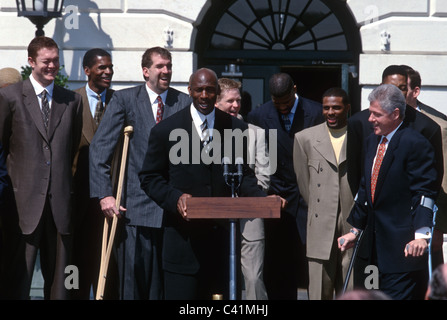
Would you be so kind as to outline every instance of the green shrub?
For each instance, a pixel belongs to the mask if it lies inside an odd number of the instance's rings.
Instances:
[[[59,72],[55,79],[55,84],[65,88],[69,88],[68,87],[66,84],[68,80],[68,77],[63,75],[61,72],[63,70],[64,66],[63,64],[59,69]],[[31,66],[27,65],[28,66],[23,66],[21,67],[22,71],[21,72],[22,80],[28,79],[30,75],[32,71],[32,70]]]

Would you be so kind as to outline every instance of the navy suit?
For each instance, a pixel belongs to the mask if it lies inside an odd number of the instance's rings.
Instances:
[[[373,135],[372,126],[368,121],[370,111],[366,109],[355,114],[348,119],[347,140],[347,168],[348,180],[353,196],[357,193],[363,172],[363,168],[365,149],[365,141],[369,135]],[[443,175],[443,158],[441,129],[435,121],[408,105],[407,105],[402,126],[411,128],[423,135],[431,144],[434,150],[435,164],[438,175],[437,180],[438,189],[440,189]],[[366,275],[364,272],[365,268],[368,264],[367,260],[369,256],[368,248],[370,247],[372,241],[369,237],[369,233],[365,233],[362,238],[354,268],[354,286],[363,287]]]
[[[265,273],[264,277],[269,299],[296,299],[296,292],[300,282],[299,275],[306,274],[303,285],[307,287],[307,265],[304,251],[305,246],[307,217],[307,206],[299,191],[293,164],[293,146],[295,133],[307,128],[325,122],[322,113],[322,104],[300,96],[290,132],[286,131],[281,117],[271,100],[249,113],[247,121],[266,130],[266,136],[270,129],[277,129],[277,150],[274,150],[272,141],[269,141],[270,163],[272,163],[272,154],[277,151],[277,169],[271,176],[269,194],[276,194],[286,199],[289,203],[281,212],[281,221],[271,220],[265,220],[265,235],[266,239],[265,256]]]
[[[409,273],[421,271],[428,276],[428,265],[427,254],[421,257],[404,257],[405,245],[414,239],[415,230],[425,226],[431,227],[433,215],[431,210],[419,204],[422,196],[434,199],[438,194],[437,177],[433,147],[421,134],[410,128],[401,126],[396,132],[390,141],[380,169],[373,204],[371,200],[371,170],[381,136],[371,135],[366,139],[364,169],[355,205],[348,219],[351,225],[368,233],[371,240],[368,249],[369,263],[377,266],[380,274],[388,274]],[[413,290],[408,288],[408,292],[385,292],[396,299],[415,298]],[[422,297],[425,292],[420,286]],[[386,290],[379,283],[379,289]],[[414,282],[420,281],[413,278]],[[423,281],[422,286],[427,284]]]
[[[226,293],[228,282],[228,249],[229,237],[225,220],[201,219],[185,221],[177,211],[177,203],[180,196],[185,193],[200,197],[231,197],[231,189],[225,184],[220,157],[217,163],[205,164],[198,157],[200,149],[200,139],[194,127],[190,108],[185,108],[153,128],[149,140],[149,146],[140,175],[141,187],[165,212],[165,222],[162,260],[166,279],[174,274],[183,279],[172,286],[168,285],[165,289],[167,299],[210,299],[213,293]],[[240,129],[244,132],[248,127],[246,123],[215,108],[215,120],[214,129],[219,131],[222,143],[224,139],[224,129]],[[264,192],[258,187],[256,178],[253,171],[249,167],[245,158],[244,176],[240,189],[239,196],[265,196]],[[175,150],[178,142],[187,148],[187,154],[184,162],[176,163],[172,161],[170,151]],[[181,129],[188,141],[183,145],[184,140],[179,141],[170,139],[170,134],[175,129]],[[182,280],[196,278],[198,282],[198,292],[195,285]],[[221,154],[223,155],[223,143]]]

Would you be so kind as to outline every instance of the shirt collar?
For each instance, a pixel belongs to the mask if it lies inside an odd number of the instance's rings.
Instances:
[[[97,99],[98,94],[89,87],[88,82],[86,85],[86,89],[87,95],[93,97]],[[105,99],[106,91],[108,89],[105,89],[100,93],[101,99],[104,103]]]
[[[401,123],[391,132],[387,135],[386,136],[382,136],[380,141],[379,144],[383,139],[385,137],[387,138],[387,142],[388,144],[396,132],[400,127],[402,125],[403,121],[401,121]]]
[[[32,74],[31,74],[29,78],[32,85],[35,91],[36,95],[40,95],[44,89],[48,92],[49,96],[51,97],[53,96],[54,82],[54,81],[49,85],[46,87],[44,87],[39,83],[35,79]]]
[[[162,100],[164,106],[166,104],[167,90],[160,94],[155,93],[154,91],[149,88],[147,84],[145,86],[151,102],[153,105],[156,101],[158,96],[160,96]]]

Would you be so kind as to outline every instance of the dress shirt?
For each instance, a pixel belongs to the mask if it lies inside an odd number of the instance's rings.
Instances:
[[[213,131],[215,119],[215,112],[214,108],[213,111],[207,115],[205,115],[201,113],[195,108],[193,104],[192,103],[190,107],[190,111],[193,121],[194,127],[195,127],[200,138],[202,139],[202,131],[201,126],[205,120],[206,118],[207,120],[207,127],[208,125],[210,139],[212,139],[213,135]]]
[[[36,95],[37,96],[40,108],[42,111],[42,99],[41,95],[44,88],[47,92],[47,98],[50,109],[51,110],[53,92],[54,86],[54,82],[52,82],[49,86],[45,87],[44,87],[35,80],[32,74],[31,74],[29,78],[32,85],[35,91]]]
[[[95,116],[96,108],[98,100],[98,94],[91,89],[88,85],[88,82],[86,85],[86,91],[89,103],[90,110],[93,117]],[[102,103],[105,104],[106,92],[107,89],[100,93]]]
[[[164,105],[166,104],[167,90],[160,94],[158,94],[151,90],[146,83],[146,89],[149,96],[149,99],[152,104],[151,106],[154,117],[154,119],[157,119],[157,115],[158,103],[157,97],[160,96]]]
[[[284,115],[283,114],[281,115],[284,119],[284,117],[288,117],[292,126],[293,123],[294,115],[296,112],[297,107],[299,99],[298,95],[296,93],[295,96],[295,101],[293,106],[291,110],[288,114]]]

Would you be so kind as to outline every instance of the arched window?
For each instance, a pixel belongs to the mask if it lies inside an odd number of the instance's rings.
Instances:
[[[266,0],[241,0],[233,3],[224,13],[218,23],[212,36],[210,48],[215,49],[244,50],[250,49],[267,50],[331,50],[342,51],[348,48],[343,29],[334,13],[323,3],[319,0],[309,0],[305,1],[289,0],[278,1]]]

